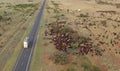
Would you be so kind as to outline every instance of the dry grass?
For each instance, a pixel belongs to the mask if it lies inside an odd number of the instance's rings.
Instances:
[[[60,3],[63,3],[62,9],[64,7],[66,7],[65,9],[71,9],[65,6],[70,6],[70,8],[72,4],[72,10],[69,11],[73,13],[69,13],[71,14],[68,13],[68,17],[70,17],[67,19],[70,19],[70,22],[74,23],[72,24],[71,25],[73,29],[78,31],[81,35],[82,34],[86,36],[90,36],[88,35],[90,34],[94,35],[91,37],[95,42],[95,44],[99,42],[97,41],[101,41],[105,43],[106,44],[100,44],[100,47],[106,50],[106,51],[102,57],[90,57],[92,58],[91,60],[92,62],[96,62],[96,65],[97,63],[99,67],[103,68],[103,70],[114,71],[114,70],[117,71],[119,70],[119,63],[118,63],[120,58],[119,57],[119,51],[120,53],[119,45],[120,43],[118,39],[115,39],[116,35],[112,34],[115,33],[116,33],[118,36],[120,32],[119,22],[115,20],[115,19],[120,17],[120,16],[117,15],[119,15],[119,11],[120,9],[115,8],[114,6],[106,5],[99,5],[93,2],[89,1],[80,1],[76,0],[73,2],[78,2],[79,4],[75,3],[78,5],[73,6],[74,4],[73,5],[72,1],[67,3],[63,1]],[[97,13],[96,11],[114,11],[118,12],[116,14],[104,13],[103,12],[104,16],[101,16],[101,13]],[[90,17],[84,18],[81,17],[77,18],[76,16],[80,15],[81,14],[85,14],[88,13]],[[112,41],[110,40],[115,41],[119,44],[116,45],[113,41],[114,46],[110,41]],[[106,24],[107,24],[106,27],[104,22],[101,23],[102,19],[103,21],[107,21]],[[74,11],[78,9],[81,9],[81,12]],[[87,26],[90,29],[88,30],[83,27]],[[88,25],[91,24],[90,23],[94,25],[92,26]],[[108,20],[108,18],[111,18],[111,20]],[[107,38],[103,37],[105,36],[109,38]],[[83,20],[86,19],[86,21]],[[110,6],[110,10],[109,8]],[[83,4],[80,4],[81,3]],[[76,8],[73,8],[74,7]],[[97,22],[94,22],[95,21]],[[106,31],[108,32],[105,32]],[[114,56],[115,55],[117,56]],[[94,61],[95,60],[97,61]]]
[[[18,4],[29,3],[36,2],[40,2],[42,0],[34,0],[36,1],[32,0],[0,0],[1,3],[7,3]]]
[[[20,46],[19,44],[19,47],[17,47],[17,44],[20,43],[21,39],[25,32],[27,30],[30,30],[30,26],[29,28],[28,23],[31,27],[33,23],[31,22],[34,21],[33,15],[34,16],[35,14],[37,9],[35,8],[39,8],[37,3],[35,3],[36,5],[30,8],[29,9],[31,9],[31,11],[29,11],[26,13],[27,9],[28,10],[28,8],[23,11],[23,12],[18,11],[15,9],[13,8],[17,5],[10,3],[0,3],[1,9],[0,7],[0,12],[1,12],[0,16],[2,16],[2,19],[0,21],[0,27],[1,25],[0,30],[1,28],[0,32],[2,35],[0,37],[0,71],[3,71],[3,67],[4,69],[4,71],[8,71],[12,69],[11,67],[13,67],[15,60],[18,57],[14,56],[15,52],[17,55],[20,49],[21,44]],[[28,31],[27,32],[26,36],[28,35]],[[17,50],[18,52],[16,52]],[[30,22],[32,23],[29,23]]]
[[[67,21],[67,25],[76,31],[81,35],[88,37],[89,37],[94,41],[94,45],[95,45],[100,48],[105,50],[105,51],[102,56],[100,56],[89,54],[86,56],[72,56],[71,54],[71,61],[69,64],[63,65],[55,64],[54,61],[51,60],[51,55],[53,55],[53,53],[57,51],[55,48],[55,47],[52,42],[48,39],[43,39],[47,37],[44,36],[44,30],[47,29],[45,25],[41,28],[42,30],[43,31],[39,30],[43,33],[39,33],[39,37],[37,45],[35,50],[31,67],[31,71],[35,70],[38,71],[67,71],[71,70],[80,71],[87,71],[83,69],[86,67],[87,67],[89,71],[89,68],[97,69],[99,71],[99,67],[102,71],[119,71],[120,65],[120,54],[119,56],[120,50],[119,46],[120,44],[119,39],[120,31],[120,27],[119,22],[120,18],[119,14],[120,9],[116,8],[115,6],[104,4],[105,5],[98,4],[93,0],[71,0],[48,0],[47,3],[45,15],[44,20],[45,20],[44,24],[52,23],[53,22],[57,19],[63,20]],[[55,13],[55,8],[51,2],[52,1],[61,5],[59,7],[60,9],[60,13]],[[113,11],[117,12],[115,14],[107,13],[95,12],[97,11]],[[116,44],[113,42],[114,45],[111,44],[111,40],[112,40],[118,43]],[[61,14],[65,16],[60,18],[59,18]],[[80,13],[76,10],[81,9]],[[118,36],[118,39],[115,39],[116,36]],[[87,14],[89,16],[84,16]],[[69,12],[66,11],[69,9]],[[79,14],[83,14],[82,16]],[[103,15],[103,16],[101,15],[102,13]],[[77,65],[74,64],[78,63],[77,64]],[[115,35],[116,34],[118,35]]]
[[[69,26],[75,30],[79,32],[78,33],[84,36],[89,37],[94,41],[94,44],[103,49],[105,49],[105,51],[101,57],[97,56],[96,55],[92,57],[93,56],[88,55],[87,57],[89,58],[91,62],[98,66],[103,71],[118,71],[119,69],[119,51],[120,53],[119,45],[120,43],[118,39],[115,39],[116,35],[115,35],[116,33],[119,37],[120,32],[118,31],[120,31],[119,19],[120,18],[119,13],[120,9],[116,8],[115,6],[109,5],[104,4],[104,5],[97,4],[95,1],[91,0],[89,1],[71,0],[67,1],[69,0],[61,0],[63,1],[59,0],[52,1],[56,2],[60,4],[60,9],[61,9],[60,13],[65,15],[66,19],[64,19],[65,21],[66,20],[68,24],[69,22],[68,26]],[[45,71],[51,70],[56,71],[55,70],[59,71],[60,69],[64,68],[64,66],[54,65],[54,63],[48,61],[49,56],[44,57],[47,58],[46,61],[47,62],[45,66]],[[47,11],[49,13],[48,17],[51,18],[47,21],[51,23],[52,22],[60,15],[58,13],[56,17],[53,18],[53,16],[55,16],[55,12],[51,9],[54,9],[51,0],[50,0],[47,2],[47,6],[50,7]],[[113,11],[117,12],[115,14],[107,13],[99,13],[95,11]],[[79,17],[80,14],[87,14],[90,16],[86,17]],[[113,43],[115,42],[112,43],[116,45],[111,45],[111,40],[117,42],[117,44]],[[55,68],[52,68],[50,69],[49,65],[46,65],[50,63],[50,65]],[[76,10],[81,9],[81,11],[79,12]],[[67,9],[69,9],[69,12],[67,12]],[[104,16],[100,15],[103,14],[104,14]],[[61,19],[62,20],[63,20],[63,16]],[[86,26],[87,28],[87,29],[85,28]],[[102,42],[100,42],[98,41],[102,41]],[[99,43],[99,45],[97,45],[98,43]],[[42,61],[45,62],[45,61],[46,60]],[[58,68],[59,66],[59,70]],[[85,20],[87,21],[84,21]],[[105,32],[106,31],[108,32]],[[102,43],[103,41],[103,44]]]

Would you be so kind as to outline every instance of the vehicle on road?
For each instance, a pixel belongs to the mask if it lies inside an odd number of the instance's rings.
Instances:
[[[29,44],[29,37],[27,37],[24,39],[23,46],[24,48],[28,48]]]

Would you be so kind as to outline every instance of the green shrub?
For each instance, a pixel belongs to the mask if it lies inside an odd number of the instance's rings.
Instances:
[[[62,69],[62,70],[59,71],[66,71]]]
[[[83,63],[85,64],[82,64],[82,66],[84,69],[84,71],[92,71],[91,65],[87,63]]]
[[[100,68],[92,64],[90,60],[86,57],[84,56],[85,57],[81,57],[81,63],[82,61],[81,67],[83,67],[84,71],[102,71],[99,69]]]
[[[62,52],[57,52],[56,54],[55,52],[54,59],[55,63],[58,64],[67,64],[68,62],[68,55],[66,53]]]
[[[91,65],[93,64],[83,63],[85,64],[82,64],[83,69],[84,67],[84,71],[101,71],[99,67],[95,66]]]
[[[23,8],[34,7],[36,5],[34,4],[17,4],[19,5],[15,5],[15,7]]]
[[[78,46],[78,44],[76,43],[72,44],[71,47],[72,49],[76,49]]]
[[[66,70],[68,71],[78,71],[73,67],[71,67]]]
[[[98,67],[94,66],[93,67],[93,71],[101,71]]]

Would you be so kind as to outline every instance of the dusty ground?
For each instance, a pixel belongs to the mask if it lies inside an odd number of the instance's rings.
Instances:
[[[58,52],[52,42],[48,39],[44,39],[44,34],[42,34],[42,39],[44,40],[38,42],[38,44],[40,43],[40,45],[37,46],[37,50],[36,48],[37,53],[36,57],[39,56],[37,59],[39,63],[36,62],[37,68],[34,70],[38,71],[69,71],[68,68],[73,68],[77,69],[74,71],[86,71],[82,68],[84,67],[81,67],[82,63],[86,62],[90,63],[91,66],[90,67],[94,65],[100,68],[101,70],[102,71],[120,71],[120,27],[120,8],[116,8],[116,6],[108,4],[112,2],[114,5],[116,2],[119,3],[119,0],[111,1],[113,0],[105,0],[108,1],[107,4],[98,4],[94,1],[96,0],[61,0],[47,0],[46,10],[45,11],[46,15],[45,19],[46,18],[44,23],[47,24],[52,22],[55,21],[55,18],[52,18],[56,15],[55,14],[53,10],[49,10],[48,12],[47,8],[48,6],[54,9],[53,4],[50,2],[53,1],[56,3],[60,4],[60,9],[61,9],[60,13],[64,14],[66,16],[61,19],[63,20],[67,20],[68,26],[75,30],[81,35],[85,36],[86,37],[90,37],[94,42],[94,44],[105,50],[105,51],[102,56],[95,56],[97,55],[92,56],[92,54],[89,54],[84,57],[85,56],[70,56],[72,62],[68,63],[70,64],[63,65],[55,64],[53,60],[51,58],[54,52]],[[2,36],[0,36],[0,52],[1,56],[0,58],[1,62],[0,66],[0,70],[2,70],[2,68],[7,60],[5,60],[6,59],[7,54],[11,54],[14,49],[11,51],[11,48],[7,48],[10,46],[10,44],[16,45],[12,42],[18,41],[16,43],[20,41],[20,39],[18,40],[14,39],[14,38],[18,38],[22,36],[23,35],[19,35],[21,32],[22,34],[24,30],[21,29],[26,29],[26,23],[24,26],[23,23],[19,24],[18,24],[20,21],[29,17],[29,14],[23,14],[23,12],[10,11],[12,10],[10,9],[9,5],[7,9],[6,5],[6,1],[8,4],[9,2],[13,4],[20,3],[29,3],[30,0],[1,0],[0,2],[2,2],[0,6],[0,11],[2,16],[3,13],[4,15],[7,14],[3,11],[6,11],[11,14],[6,16],[10,17],[13,13],[14,14],[12,17],[13,20],[12,23],[18,23],[16,24],[11,24],[7,25],[6,22],[1,21],[0,24],[0,25],[5,26],[4,28],[0,28],[0,33],[2,33]],[[15,35],[13,34],[17,32],[12,30],[21,30],[20,32],[14,36]],[[11,40],[15,40],[16,41],[11,42],[5,46],[6,42],[7,43]],[[8,49],[6,51],[6,52],[3,51],[4,47]],[[41,51],[37,51],[38,48],[41,48],[41,44],[43,49],[38,49]],[[74,65],[74,63],[79,63],[76,65]],[[45,27],[44,29],[48,27],[44,26]],[[4,60],[4,61],[2,63],[3,58]],[[31,71],[35,69],[33,68]],[[13,38],[10,37],[14,37],[13,36],[15,37]],[[77,10],[79,9],[80,11]],[[34,61],[33,64],[34,66]],[[40,0],[36,0],[38,1]],[[39,54],[40,52],[40,56]]]

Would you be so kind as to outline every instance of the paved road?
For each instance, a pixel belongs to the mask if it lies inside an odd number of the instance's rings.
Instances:
[[[29,71],[29,68],[31,60],[35,45],[37,37],[39,27],[42,16],[44,9],[44,5],[45,7],[46,0],[44,0],[42,6],[40,10],[40,12],[39,12],[34,25],[33,26],[32,30],[30,31],[29,36],[30,40],[29,38],[30,43],[29,48],[26,49],[22,48],[22,49],[19,56],[15,66],[13,70],[14,71]]]

